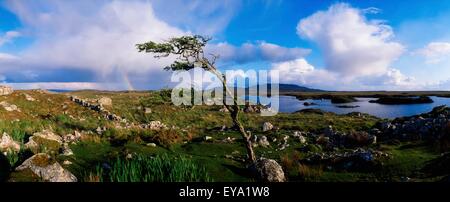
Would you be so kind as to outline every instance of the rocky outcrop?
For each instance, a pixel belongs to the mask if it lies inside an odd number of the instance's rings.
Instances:
[[[105,119],[112,121],[123,122],[127,122],[126,120],[119,116],[115,114],[110,112],[103,107],[105,105],[112,105],[112,102],[110,98],[108,98],[104,97],[97,100],[94,100],[82,99],[75,96],[70,96],[70,100],[84,107],[88,108],[101,114],[102,114]]]
[[[379,133],[382,140],[390,139],[409,140],[429,140],[434,141],[438,140],[442,138],[446,135],[448,135],[445,129],[450,123],[450,107],[444,106],[435,107],[431,112],[409,117],[398,118],[391,121],[386,121],[379,124],[371,131],[374,133]]]
[[[6,111],[10,112],[15,111],[19,111],[20,113],[20,110],[16,105],[8,103],[9,102],[3,101],[1,103],[0,101],[0,106],[2,106]]]
[[[268,108],[260,104],[254,104],[247,102],[246,103],[243,110],[246,113],[259,113],[263,110]]]
[[[20,150],[20,146],[19,142],[13,140],[7,133],[3,133],[1,136],[0,141],[0,151],[3,152],[17,152]]]
[[[250,169],[254,172],[257,179],[264,182],[285,182],[286,180],[282,167],[274,160],[270,159],[263,158],[259,158],[253,165],[251,165]]]
[[[29,170],[36,175],[42,179],[49,182],[77,182],[77,178],[71,173],[65,169],[57,162],[47,154],[43,153],[38,153],[40,154],[36,154],[23,162],[20,166],[15,169],[19,172]]]
[[[0,96],[2,96],[12,94],[14,90],[13,91],[12,87],[6,86],[0,86]]]
[[[383,152],[370,149],[357,148],[349,152],[348,151],[342,152],[334,152],[324,153],[320,152],[311,154],[301,162],[308,164],[321,164],[329,166],[330,169],[353,171],[351,170],[366,171],[372,171],[376,169],[381,167],[380,160],[384,158],[390,158],[389,154]]]

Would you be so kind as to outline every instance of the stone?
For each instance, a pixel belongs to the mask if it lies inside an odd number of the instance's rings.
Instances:
[[[235,143],[233,142],[237,139],[235,138],[228,137],[224,139],[223,138],[222,142],[227,143]]]
[[[19,152],[20,150],[20,146],[19,142],[13,140],[7,133],[3,133],[3,134],[0,140],[0,151],[3,152]]]
[[[268,147],[270,146],[270,142],[268,141],[266,136],[262,136],[258,138],[258,145],[262,146],[263,147]]]
[[[77,182],[77,178],[71,173],[65,169],[57,162],[47,154],[43,153],[39,153],[34,155],[28,159],[23,162],[20,166],[15,169],[19,172],[22,171],[29,170],[42,179],[46,181],[53,182]]]
[[[59,143],[62,143],[62,137],[53,133],[52,131],[48,130],[43,130],[42,132],[38,132],[33,134],[33,136],[55,141]]]
[[[97,103],[103,106],[112,106],[112,99],[107,97],[103,97],[99,99],[98,100],[97,102],[99,102]]]
[[[104,128],[100,127],[97,127],[96,132],[96,133],[100,135],[107,129],[103,127]]]
[[[289,136],[285,135],[283,137],[283,142],[286,143],[288,142]]]
[[[300,143],[303,144],[305,144],[307,141],[305,137],[303,136],[299,136],[298,138]]]
[[[42,132],[38,132],[33,134],[34,135],[29,138],[29,141],[25,144],[25,148],[31,149],[30,150],[34,153],[40,153],[41,149],[45,149],[47,151],[51,151],[58,152],[61,147],[62,142],[63,144],[63,138],[55,134],[49,130],[43,130]]]
[[[35,99],[33,97],[28,94],[24,93],[25,99],[28,101],[35,101]]]
[[[0,96],[9,95],[13,93],[13,91],[12,87],[1,85],[0,88]]]
[[[229,111],[225,106],[218,111],[220,112],[229,112]]]
[[[0,106],[2,106],[5,110],[10,112],[15,111],[19,111],[20,113],[20,109],[15,105],[7,103],[9,102],[3,101],[1,103],[0,101]]]
[[[146,146],[152,147],[156,147],[157,145],[154,143],[147,143]]]
[[[144,109],[144,113],[147,114],[148,114],[152,113],[152,109],[148,107],[145,107]]]
[[[252,164],[250,168],[255,174],[257,179],[264,182],[285,182],[286,180],[283,169],[282,168],[275,160],[263,158],[259,158],[253,165]]]
[[[66,161],[63,161],[63,165],[71,165],[72,163],[72,162],[68,160],[64,160]]]
[[[161,122],[159,121],[151,121],[150,123],[142,125],[141,127],[145,129],[156,130],[168,129],[167,128],[167,126]]]
[[[262,128],[263,132],[264,132],[272,130],[274,127],[270,122],[265,122],[263,125],[263,130]]]
[[[371,144],[376,144],[377,142],[377,136],[371,136]]]
[[[63,148],[63,155],[66,156],[70,156],[74,154],[73,152],[67,143],[64,143]]]

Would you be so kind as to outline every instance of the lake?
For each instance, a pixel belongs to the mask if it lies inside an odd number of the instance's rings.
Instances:
[[[370,114],[376,116],[380,118],[388,118],[392,119],[397,117],[410,116],[428,112],[432,110],[435,106],[446,105],[450,106],[450,98],[446,98],[431,96],[430,97],[435,102],[427,104],[416,104],[394,105],[384,105],[376,103],[370,103],[369,100],[375,100],[378,98],[355,98],[359,101],[356,102],[343,104],[332,104],[331,100],[325,99],[315,99],[299,100],[295,97],[291,96],[279,96],[279,112],[288,113],[292,113],[304,109],[320,109],[324,111],[333,112],[337,114],[345,114],[353,112],[360,112]],[[337,107],[343,105],[352,106],[360,106],[356,108],[341,108]],[[255,103],[257,96],[249,96],[249,99]],[[304,106],[305,102],[314,103],[318,105]],[[259,99],[268,99],[263,97],[262,97]]]

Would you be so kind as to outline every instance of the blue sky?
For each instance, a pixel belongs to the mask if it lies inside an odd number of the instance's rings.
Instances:
[[[450,2],[445,0],[424,1],[414,0],[397,1],[379,0],[319,1],[301,0],[241,0],[206,1],[198,0],[140,0],[120,1],[100,0],[96,1],[40,0],[33,1],[17,0],[1,0],[0,5],[0,81],[19,88],[70,88],[153,89],[174,85],[170,81],[170,73],[162,71],[163,67],[171,62],[171,58],[156,60],[149,55],[136,53],[133,44],[150,40],[162,40],[169,37],[195,33],[212,36],[213,40],[206,50],[221,55],[222,60],[218,63],[221,69],[247,69],[279,70],[281,82],[332,90],[450,90]]]

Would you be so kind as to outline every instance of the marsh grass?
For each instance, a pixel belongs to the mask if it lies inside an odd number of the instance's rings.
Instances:
[[[86,175],[84,179],[89,181],[112,182],[210,182],[213,180],[206,171],[204,167],[198,165],[191,160],[183,157],[170,157],[167,155],[160,155],[155,157],[151,157],[142,155],[137,155],[130,159],[122,158],[118,158],[109,165],[104,164],[96,166],[94,171]]]

